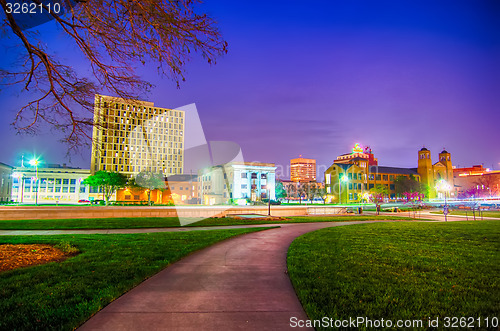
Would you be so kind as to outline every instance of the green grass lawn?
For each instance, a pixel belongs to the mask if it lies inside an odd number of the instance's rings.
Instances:
[[[121,229],[135,228],[176,227],[180,226],[179,220],[175,217],[167,217],[159,218],[152,217],[148,218],[103,218],[81,219],[65,219],[43,220],[0,220],[0,230],[43,230],[66,229]]]
[[[427,323],[427,317],[440,318],[442,324],[444,317],[500,317],[500,221],[483,221],[477,222],[423,223],[376,223],[330,228],[309,233],[296,239],[289,248],[287,261],[290,277],[302,304],[310,319],[320,319],[325,316],[339,320],[343,320],[360,316],[372,319],[411,320],[420,319]]]
[[[56,330],[61,329],[70,330],[77,327],[113,300],[170,264],[195,251],[225,239],[242,234],[262,230],[255,228],[251,229],[217,230],[199,232],[104,235],[17,236],[0,236],[0,244],[30,244],[34,243],[55,244],[66,242],[77,247],[81,253],[60,263],[53,262],[48,264],[23,268],[0,273],[0,330]]]
[[[261,220],[238,220],[229,218],[223,219],[211,218],[202,220],[198,222],[187,225],[189,226],[205,226],[228,225],[265,224],[301,223],[322,222],[334,222],[357,221],[380,220],[411,220],[410,218],[402,216],[377,216],[373,215],[369,216],[358,215],[352,214],[354,215],[340,216],[314,216],[292,217],[287,217],[290,219],[280,220],[273,220],[269,221]]]
[[[177,218],[169,217],[171,218],[113,218],[91,219],[72,219],[50,220],[0,220],[0,230],[44,230],[67,229],[118,229],[141,228],[150,228],[179,227],[180,224]],[[189,224],[185,226],[212,226],[262,224],[317,222],[333,222],[359,220],[357,221],[374,220],[409,220],[410,218],[402,216],[362,216],[351,215],[347,216],[322,216],[292,217],[286,220],[274,220],[270,221],[262,220],[239,220],[231,218],[208,218],[195,223]]]
[[[473,216],[473,212],[470,210],[467,211],[463,210],[450,210],[449,216],[450,215],[464,215]],[[500,218],[500,211],[480,211],[484,218],[485,217],[491,217]],[[441,211],[434,211],[433,214],[443,214],[443,212]],[[479,214],[480,215],[476,209],[475,214],[477,218]]]

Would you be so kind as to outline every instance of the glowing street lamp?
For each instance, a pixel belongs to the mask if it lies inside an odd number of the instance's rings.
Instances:
[[[346,182],[348,181],[348,177],[344,174],[344,176],[343,174],[339,181],[339,204],[341,204],[341,194],[342,182]]]
[[[36,205],[38,205],[38,166],[40,163],[40,162],[36,157],[35,159],[31,159],[29,162],[30,165],[35,167],[36,173],[36,174],[34,178],[36,190]]]
[[[451,186],[443,179],[442,179],[437,183],[436,188],[436,190],[444,192],[445,204],[444,208],[443,213],[445,217],[445,221],[447,221],[448,208],[447,203],[447,195],[450,190],[451,190]]]

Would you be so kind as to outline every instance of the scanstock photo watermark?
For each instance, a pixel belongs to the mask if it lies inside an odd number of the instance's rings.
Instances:
[[[499,327],[499,317],[443,317],[429,318],[425,320],[419,319],[395,320],[380,318],[382,319],[373,319],[366,317],[359,317],[344,319],[336,319],[324,316],[323,318],[314,320],[304,320],[294,317],[290,317],[290,327],[295,328],[316,328],[320,327],[325,328],[396,328],[400,329],[407,328],[450,328],[454,329],[471,328],[479,328],[486,329],[491,328],[495,329]]]

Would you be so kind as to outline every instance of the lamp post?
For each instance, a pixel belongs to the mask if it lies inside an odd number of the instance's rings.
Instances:
[[[436,186],[436,189],[441,191],[444,192],[444,199],[445,203],[443,211],[443,213],[445,217],[445,222],[447,222],[448,207],[447,204],[447,193],[451,188],[450,186],[445,180],[441,179]]]
[[[342,182],[347,182],[348,180],[347,176],[345,174],[343,175],[342,176],[339,181],[339,204],[341,204],[341,194]]]
[[[268,194],[267,192],[268,196],[268,216],[271,216],[271,200],[270,189],[267,190]]]
[[[29,161],[29,163],[30,165],[35,167],[36,173],[35,178],[35,182],[36,192],[35,190],[36,196],[36,207],[38,204],[38,168],[39,160],[37,159],[33,159]]]

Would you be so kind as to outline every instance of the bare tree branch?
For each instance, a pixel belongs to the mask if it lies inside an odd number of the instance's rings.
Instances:
[[[227,52],[227,42],[223,41],[213,19],[195,13],[194,8],[198,1],[184,0],[157,1],[151,0],[101,0],[82,2],[75,7],[70,0],[60,0],[66,14],[60,15],[52,11],[50,15],[63,32],[71,39],[87,60],[92,74],[91,78],[79,76],[72,67],[61,63],[43,47],[40,38],[31,32],[24,31],[14,15],[8,11],[8,0],[0,0],[5,16],[4,23],[21,42],[23,63],[14,70],[0,69],[0,77],[5,84],[23,84],[23,89],[36,96],[17,112],[13,124],[19,132],[35,133],[41,124],[45,123],[63,132],[70,151],[91,141],[91,133],[94,95],[103,91],[130,100],[137,99],[153,86],[134,74],[134,67],[139,64],[156,63],[159,74],[172,78],[179,85],[184,79],[184,66],[189,61],[191,52],[198,52],[210,64],[214,63],[217,57]],[[48,12],[48,2],[41,0],[29,0],[35,4]]]

